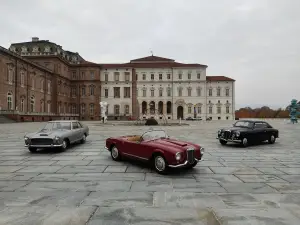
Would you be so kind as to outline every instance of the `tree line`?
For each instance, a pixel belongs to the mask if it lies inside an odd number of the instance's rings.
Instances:
[[[241,108],[238,110],[236,110],[235,115],[236,118],[287,118],[291,117],[289,115],[288,107],[284,109],[283,108],[275,109],[277,110],[272,109],[267,106],[264,106],[260,108],[255,108],[253,109],[249,107]]]

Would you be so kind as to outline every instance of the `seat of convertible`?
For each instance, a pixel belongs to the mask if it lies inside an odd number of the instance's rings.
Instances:
[[[136,142],[140,141],[141,137],[142,136],[137,135],[135,136],[133,136],[127,137],[127,140],[132,142]]]

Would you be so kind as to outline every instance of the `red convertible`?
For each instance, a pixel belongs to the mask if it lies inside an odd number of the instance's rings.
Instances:
[[[111,152],[111,156],[113,160],[117,161],[121,160],[122,157],[126,157],[140,160],[152,163],[151,164],[158,173],[163,174],[167,173],[168,168],[179,168],[183,167],[187,168],[191,168],[195,167],[202,158],[204,152],[204,148],[196,144],[188,142],[171,139],[166,135],[165,131],[161,130],[151,130],[146,132],[142,135],[134,135],[111,138],[106,139],[106,149]]]

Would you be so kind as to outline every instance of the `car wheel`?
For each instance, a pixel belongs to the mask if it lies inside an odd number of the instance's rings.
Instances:
[[[31,147],[29,147],[28,150],[32,153],[36,153],[37,152],[37,148]]]
[[[153,160],[153,166],[156,172],[160,174],[166,174],[168,169],[167,163],[165,159],[162,155],[158,154],[160,155],[155,155],[154,159]]]
[[[220,139],[219,141],[221,145],[226,145],[227,143],[227,141],[223,140]]]
[[[115,146],[114,145],[111,149],[111,156],[114,161],[120,161],[121,160],[121,156],[119,151],[117,147]]]
[[[242,140],[242,145],[243,147],[247,147],[249,143],[248,144],[248,140],[245,136]]]
[[[84,133],[80,142],[82,143],[82,144],[86,142],[86,135]]]
[[[268,140],[269,145],[270,144],[274,144],[276,140],[275,136],[273,135],[271,135]]]
[[[68,146],[68,141],[67,140],[63,140],[62,145],[60,148],[62,150],[66,150]]]

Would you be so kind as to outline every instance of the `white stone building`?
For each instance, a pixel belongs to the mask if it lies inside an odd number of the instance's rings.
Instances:
[[[168,119],[175,119],[191,117],[201,117],[204,121],[207,117],[213,120],[234,120],[235,116],[235,80],[222,76],[206,76],[206,65],[196,64],[186,64],[175,62],[174,60],[155,56],[150,56],[144,58],[136,59],[124,64],[101,64],[101,72],[100,76],[101,86],[101,101],[106,101],[108,104],[108,117],[117,119],[126,116],[141,117],[155,117],[159,119],[165,117]]]

